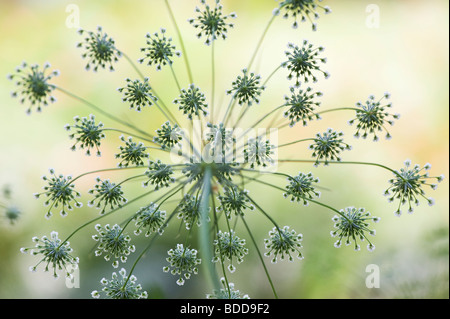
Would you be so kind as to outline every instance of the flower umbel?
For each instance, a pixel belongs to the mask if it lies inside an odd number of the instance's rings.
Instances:
[[[255,166],[259,166],[266,167],[270,164],[274,164],[274,161],[271,157],[274,153],[273,149],[276,148],[267,140],[263,141],[263,137],[256,138],[250,138],[248,141],[244,150],[244,158],[246,163],[250,163],[250,168],[254,168]]]
[[[227,286],[227,282],[223,276],[220,281],[224,288],[220,288],[220,291],[214,290],[212,294],[207,294],[206,297],[208,299],[250,299],[248,295],[246,294],[243,295],[239,290],[235,290],[234,288],[234,284],[229,282]]]
[[[197,258],[197,250],[193,249],[189,249],[182,244],[177,244],[176,249],[170,249],[168,252],[169,257],[165,259],[171,264],[163,268],[163,272],[169,272],[173,275],[178,275],[179,277],[177,281],[178,286],[184,285],[186,278],[186,280],[190,279],[191,275],[198,273],[198,266],[201,262],[201,258]]]
[[[192,24],[196,28],[200,30],[196,37],[200,38],[205,35],[206,39],[205,44],[209,45],[215,40],[220,37],[225,40],[227,38],[227,34],[228,28],[233,28],[235,24],[231,23],[227,23],[227,19],[232,18],[236,18],[236,14],[232,13],[228,15],[224,15],[222,12],[222,5],[220,4],[220,0],[215,0],[216,5],[213,11],[210,6],[206,4],[206,0],[201,0],[201,2],[205,7],[204,12],[197,7],[195,11],[201,14],[195,19],[189,19],[188,22]]]
[[[82,207],[82,203],[75,199],[81,197],[80,193],[74,190],[74,185],[72,181],[72,177],[70,176],[65,177],[61,174],[57,176],[52,168],[49,171],[52,176],[49,178],[45,176],[41,177],[44,181],[48,182],[48,186],[44,186],[43,189],[46,191],[42,193],[36,193],[34,197],[38,198],[42,195],[44,195],[48,198],[43,205],[47,206],[51,205],[44,217],[49,218],[52,216],[51,210],[54,208],[58,208],[61,204],[62,207],[60,213],[62,217],[67,215],[66,209],[70,211],[73,209],[73,205],[78,208]]]
[[[313,184],[318,183],[319,179],[314,177],[311,172],[307,174],[300,172],[297,176],[293,177],[288,177],[288,181],[291,183],[286,186],[286,193],[282,194],[286,198],[291,197],[291,201],[303,202],[306,207],[309,204],[308,199],[312,199],[315,197],[320,197],[320,192],[316,191]]]
[[[81,29],[79,31],[80,35],[86,34],[88,35],[84,38],[84,42],[80,42],[78,45],[79,48],[83,48],[87,51],[82,54],[82,58],[89,60],[85,67],[86,70],[90,70],[93,65],[93,71],[97,72],[99,67],[106,69],[107,65],[109,65],[109,70],[114,71],[113,63],[117,62],[122,55],[122,54],[115,46],[115,41],[111,38],[105,33],[104,34],[101,26],[98,26],[96,32],[88,31]]]
[[[372,252],[375,248],[375,246],[367,237],[367,233],[375,237],[375,230],[369,229],[369,222],[379,222],[380,218],[373,216],[363,208],[347,207],[347,208],[340,210],[341,215],[336,215],[331,219],[335,222],[334,226],[337,230],[331,231],[331,237],[338,237],[338,239],[333,246],[339,248],[344,239],[347,246],[351,244],[354,240],[354,247],[355,251],[360,251],[360,246],[358,240],[362,241],[367,240],[368,244],[367,249]]]
[[[134,275],[128,276],[126,275],[126,271],[123,267],[119,272],[119,277],[116,272],[112,272],[112,279],[110,280],[103,278],[100,282],[103,287],[102,292],[106,294],[106,297],[112,299],[145,299],[148,297],[148,293],[146,291],[142,291],[142,287],[140,284],[136,284],[137,279]],[[91,294],[93,298],[100,298],[100,292],[95,290]]]
[[[157,136],[154,137],[154,142],[160,145],[162,149],[172,149],[176,145],[178,145],[183,138],[183,133],[180,127],[176,123],[172,126],[170,122],[166,121],[160,128],[156,130]]]
[[[12,193],[11,189],[9,185],[6,185],[1,189],[0,194],[0,210],[2,213],[2,215],[0,215],[0,220],[4,219],[8,221],[10,225],[14,225],[20,218],[22,214],[22,212],[19,208],[12,204],[8,203],[11,199],[11,193]],[[5,201],[2,200],[4,199]]]
[[[56,85],[48,83],[52,78],[59,75],[59,71],[56,70],[49,73],[46,71],[51,67],[49,63],[45,63],[42,70],[39,70],[39,65],[35,64],[30,66],[25,61],[20,66],[16,68],[16,74],[12,75],[8,75],[8,79],[12,80],[16,80],[15,84],[20,88],[16,91],[12,92],[12,96],[15,97],[21,96],[20,102],[23,104],[27,99],[32,105],[27,109],[27,113],[30,114],[32,107],[36,107],[36,111],[42,111],[42,107],[47,105],[56,101],[56,98],[50,94],[55,90]]]
[[[297,259],[303,259],[303,256],[299,249],[302,248],[301,242],[303,238],[303,234],[297,234],[295,230],[291,230],[289,226],[285,226],[281,229],[275,226],[269,233],[270,238],[264,240],[265,244],[265,248],[269,250],[265,254],[266,257],[273,255],[272,263],[276,263],[279,256],[282,261],[287,256],[289,261],[295,260],[291,253],[297,253]]]
[[[199,209],[200,200],[196,196],[192,195],[186,194],[180,202],[179,207],[179,211],[177,217],[183,220],[185,224],[186,229],[190,230],[195,223],[199,227],[201,224],[200,207]]]
[[[136,109],[139,113],[145,105],[149,107],[158,101],[157,97],[153,95],[151,91],[151,87],[149,83],[149,78],[145,77],[143,81],[139,80],[140,79],[132,80],[129,78],[126,79],[127,84],[126,87],[122,87],[117,89],[120,93],[123,93],[122,101],[130,103],[130,109]]]
[[[89,117],[74,117],[75,122],[76,123],[72,126],[68,124],[64,127],[68,132],[72,129],[76,130],[76,132],[69,135],[69,138],[73,139],[75,138],[76,142],[71,149],[75,151],[78,143],[81,149],[86,149],[86,155],[91,155],[91,149],[95,147],[97,156],[102,156],[99,148],[101,144],[101,140],[105,138],[105,134],[103,132],[103,125],[100,121],[97,125],[95,122],[95,116],[91,114]]]
[[[322,73],[326,79],[329,77],[329,73],[320,69],[319,67],[319,63],[326,63],[326,58],[319,57],[319,53],[324,52],[324,47],[320,46],[315,48],[306,40],[304,40],[301,48],[289,42],[288,47],[291,51],[285,51],[288,60],[282,63],[281,66],[287,68],[289,71],[288,79],[291,80],[295,75],[296,81],[295,86],[301,86],[300,78],[306,83],[310,81],[317,82],[318,78],[312,73],[315,72]]]
[[[163,66],[168,65],[172,65],[173,62],[172,59],[175,56],[181,56],[181,52],[175,50],[176,48],[172,43],[172,39],[165,37],[166,29],[162,28],[160,30],[161,35],[156,32],[152,35],[148,33],[146,36],[147,40],[146,41],[147,47],[141,48],[141,52],[145,53],[145,57],[138,60],[139,63],[143,63],[148,58],[147,66],[156,65],[156,70],[161,70]]]
[[[22,211],[18,208],[14,206],[7,206],[4,212],[4,218],[8,220],[11,225],[15,224],[20,218],[20,216],[22,213]]]
[[[411,167],[411,161],[409,160],[404,161],[405,167],[395,171],[395,177],[389,180],[390,185],[383,195],[389,196],[388,200],[391,202],[398,198],[399,204],[397,209],[394,214],[400,217],[401,213],[400,207],[403,205],[408,204],[408,212],[411,213],[414,211],[412,205],[413,203],[419,206],[419,199],[424,198],[431,207],[434,203],[434,199],[425,196],[424,186],[428,186],[433,189],[437,189],[437,184],[428,182],[433,179],[440,183],[444,179],[443,175],[435,177],[430,177],[428,171],[432,166],[429,164],[425,164],[422,168],[417,164]]]
[[[228,219],[231,219],[232,215],[230,215],[234,212],[236,216],[242,215],[245,209],[255,210],[255,208],[248,197],[248,190],[241,190],[236,186],[234,185],[229,187],[224,187],[224,191],[223,195],[219,195],[218,198],[220,202],[220,206],[216,209],[219,211],[223,211]]]
[[[102,181],[100,178],[96,178],[97,183],[94,187],[94,189],[89,190],[88,193],[94,195],[94,199],[93,199],[87,203],[91,207],[95,205],[96,208],[101,210],[100,214],[104,214],[108,204],[112,210],[117,206],[119,208],[128,201],[123,195],[124,193],[121,188],[121,184],[115,185],[117,184],[111,182],[107,179]],[[95,204],[96,200],[97,202],[96,206]]]
[[[166,217],[166,212],[159,209],[159,205],[155,203],[151,203],[146,206],[139,209],[134,218],[136,222],[135,223],[137,229],[134,233],[139,236],[143,229],[146,229],[145,236],[148,237],[153,233],[157,232],[161,235],[163,234]]]
[[[66,269],[68,265],[77,268],[79,261],[78,257],[73,257],[71,254],[73,250],[70,246],[70,242],[66,241],[62,242],[58,237],[58,233],[54,231],[50,233],[50,238],[44,236],[41,238],[33,237],[32,241],[36,243],[35,247],[27,248],[21,248],[21,252],[25,253],[29,252],[33,255],[42,255],[43,257],[38,263],[38,264],[30,268],[31,271],[36,271],[38,265],[42,263],[46,263],[45,271],[49,271],[49,266],[51,265],[53,269],[53,275],[56,279],[58,277],[57,270],[66,270],[66,277],[71,277],[70,271]]]
[[[356,110],[356,118],[349,121],[350,126],[356,122],[357,131],[354,135],[356,138],[361,137],[365,139],[369,134],[373,134],[373,140],[378,142],[379,138],[376,133],[384,130],[386,133],[386,139],[390,139],[391,135],[385,126],[386,124],[393,125],[395,120],[400,118],[400,114],[390,114],[385,110],[392,107],[392,103],[382,104],[382,100],[390,97],[389,93],[385,93],[382,98],[377,101],[373,95],[369,96],[369,97],[365,104],[359,102],[355,104],[359,109]]]
[[[227,94],[233,94],[233,98],[237,99],[239,105],[246,104],[250,106],[254,102],[258,104],[260,101],[259,97],[265,88],[265,87],[260,85],[261,77],[252,72],[249,73],[247,69],[242,69],[243,75],[239,75],[236,80],[232,84],[232,89],[228,90]]]
[[[291,96],[285,96],[285,106],[290,107],[286,112],[285,110],[284,116],[288,118],[290,122],[288,126],[293,127],[297,123],[301,121],[305,127],[308,122],[314,119],[320,119],[319,115],[315,113],[315,108],[320,106],[320,102],[314,102],[313,98],[322,96],[322,92],[310,92],[313,90],[309,87],[305,90],[299,89],[298,93],[295,93],[295,88],[291,87]]]
[[[98,223],[95,228],[98,234],[92,236],[93,239],[98,242],[97,247],[95,251],[95,255],[99,256],[105,253],[104,258],[107,262],[112,258],[116,259],[112,264],[114,268],[118,268],[119,264],[118,258],[124,264],[127,260],[127,256],[131,253],[135,251],[135,246],[129,244],[132,238],[128,235],[123,234],[123,230],[120,226],[116,224],[112,227],[108,224],[103,227]]]
[[[148,170],[144,172],[148,179],[148,180],[142,184],[146,187],[148,184],[155,185],[155,191],[163,187],[169,187],[170,183],[174,183],[176,178],[172,177],[173,174],[173,170],[170,165],[165,164],[160,160],[155,161],[150,161]]]
[[[317,157],[315,165],[319,165],[320,161],[323,160],[325,165],[328,165],[328,161],[331,160],[341,161],[341,158],[339,156],[340,152],[344,150],[351,150],[351,145],[344,143],[342,138],[343,134],[342,132],[336,132],[330,128],[322,134],[321,133],[317,133],[314,139],[314,144],[309,145],[309,149],[313,150],[312,157]]]
[[[242,262],[245,255],[248,254],[248,250],[245,246],[245,240],[238,237],[232,229],[230,232],[223,232],[219,230],[217,238],[213,243],[215,247],[215,256],[213,260],[215,262],[223,261],[226,259],[230,261],[228,268],[231,272],[235,272],[236,268],[233,264],[233,259],[235,259],[239,265]]]
[[[122,160],[118,165],[118,167],[127,167],[131,164],[132,165],[140,166],[144,165],[143,159],[149,158],[149,154],[147,153],[147,149],[142,142],[137,143],[133,141],[131,136],[126,140],[124,136],[120,136],[121,141],[125,143],[125,146],[119,146],[120,153],[116,154],[115,157]]]
[[[291,15],[295,20],[292,26],[294,28],[298,28],[298,22],[297,20],[299,16],[301,22],[304,22],[308,20],[311,22],[313,31],[317,31],[317,23],[313,22],[312,23],[312,19],[318,19],[320,14],[316,11],[318,7],[323,10],[325,14],[331,13],[331,9],[327,6],[322,6],[318,4],[317,0],[285,0],[280,3],[279,8],[275,10],[275,14],[279,14],[280,9],[281,10],[285,11],[283,17],[287,19]],[[319,2],[322,0],[318,0]]]
[[[180,97],[173,102],[179,106],[179,110],[182,110],[184,114],[187,114],[188,118],[192,120],[194,115],[199,117],[201,113],[205,117],[208,113],[206,110],[208,106],[205,102],[206,100],[205,96],[200,90],[200,89],[193,84],[191,84],[188,89],[182,89],[181,92]]]

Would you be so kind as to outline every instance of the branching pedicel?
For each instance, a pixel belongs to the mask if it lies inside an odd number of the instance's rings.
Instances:
[[[306,40],[300,43],[289,43],[285,59],[278,64],[274,72],[266,79],[252,71],[252,64],[270,27],[278,15],[293,20],[293,28],[299,27],[298,21],[311,21],[314,31],[319,12],[330,13],[330,9],[315,0],[286,0],[279,3],[256,46],[249,63],[229,86],[221,90],[230,97],[224,106],[215,102],[215,42],[226,40],[236,13],[225,15],[220,0],[215,0],[214,8],[201,0],[202,8],[194,8],[197,16],[188,20],[211,50],[211,88],[199,88],[194,81],[185,46],[168,0],[164,1],[174,24],[178,41],[173,40],[164,27],[146,35],[138,62],[146,65],[142,71],[133,62],[100,27],[94,32],[80,30],[85,39],[78,46],[84,49],[82,56],[88,60],[86,70],[114,69],[114,65],[123,57],[137,73],[137,80],[129,76],[118,90],[124,103],[131,109],[142,112],[161,112],[166,119],[152,130],[142,129],[69,91],[50,82],[58,71],[49,72],[50,64],[42,66],[22,64],[10,78],[18,88],[12,95],[24,103],[28,101],[37,112],[55,100],[53,93],[64,94],[89,107],[94,114],[87,117],[76,116],[73,125],[65,125],[70,138],[76,140],[71,149],[83,149],[89,156],[93,151],[100,157],[101,144],[109,134],[121,133],[117,167],[87,172],[76,177],[59,175],[50,169],[50,177],[44,177],[44,192],[36,194],[36,198],[46,197],[45,205],[50,206],[45,215],[48,219],[57,208],[63,217],[75,207],[81,207],[80,192],[75,190],[75,182],[80,178],[101,172],[110,174],[113,181],[115,172],[130,172],[129,177],[117,182],[99,178],[88,194],[87,204],[100,209],[100,215],[77,228],[62,241],[54,231],[49,237],[35,238],[36,247],[21,250],[42,256],[46,271],[52,266],[54,277],[59,270],[78,263],[68,240],[80,230],[137,202],[142,206],[127,220],[118,219],[115,226],[96,224],[93,239],[97,242],[95,254],[113,262],[113,267],[126,266],[130,258],[133,263],[130,269],[113,272],[111,280],[101,279],[102,291],[93,291],[92,296],[98,298],[104,292],[108,298],[144,298],[149,296],[136,281],[133,271],[144,254],[151,254],[151,248],[167,227],[176,226],[176,216],[183,227],[179,227],[181,242],[168,251],[167,264],[163,270],[174,275],[180,286],[199,272],[210,276],[213,286],[207,298],[249,298],[234,287],[228,276],[238,268],[248,254],[257,254],[274,295],[278,297],[274,284],[266,267],[266,255],[273,263],[283,259],[308,258],[301,252],[303,236],[289,225],[281,227],[266,209],[256,201],[247,189],[248,184],[257,183],[294,202],[321,206],[333,213],[335,246],[350,245],[359,251],[361,241],[366,241],[369,252],[376,248],[367,235],[376,235],[371,223],[380,221],[363,208],[348,207],[340,209],[326,203],[317,188],[320,179],[302,170],[295,176],[271,169],[275,163],[323,164],[335,167],[343,164],[376,166],[391,175],[385,194],[392,201],[398,201],[394,214],[399,216],[404,205],[412,212],[412,206],[424,201],[431,205],[435,202],[425,194],[425,186],[436,189],[436,182],[443,181],[443,176],[433,177],[428,174],[431,165],[427,164],[422,168],[407,161],[404,168],[396,170],[378,163],[343,161],[349,156],[351,147],[344,134],[331,128],[323,129],[314,136],[278,143],[265,131],[261,134],[257,129],[267,120],[282,120],[274,128],[280,130],[300,123],[304,126],[329,112],[340,111],[353,111],[354,115],[348,122],[356,127],[355,137],[379,139],[379,133],[384,131],[388,140],[392,136],[386,128],[400,117],[388,111],[392,106],[388,92],[378,99],[371,95],[365,103],[358,102],[355,107],[318,110],[322,93],[305,86],[306,82],[316,82],[330,75],[321,69],[326,61],[323,47],[311,44]],[[286,90],[291,92],[267,113],[258,115],[270,77],[284,69],[287,74]],[[149,66],[156,66],[156,70],[170,69],[178,90],[170,102],[161,98],[152,85]],[[265,240],[255,238],[246,217],[249,210],[255,210],[272,225]],[[122,186],[135,179],[143,179],[143,194],[127,199]],[[190,83],[181,83],[172,66],[182,54]],[[297,154],[304,154],[304,158],[280,159],[274,154],[287,146],[296,147]],[[132,234],[137,235],[144,232],[149,245],[143,249],[134,246]],[[271,176],[286,179],[285,188],[264,180],[262,176]],[[106,127],[96,117],[117,122],[120,128]],[[199,231],[199,242],[193,241],[190,233]],[[199,132],[190,133],[184,127],[200,128]],[[248,124],[242,129],[238,128],[244,117]],[[157,158],[169,154],[172,162]],[[310,146],[298,147],[304,142],[309,142]],[[259,250],[262,243],[267,251]]]

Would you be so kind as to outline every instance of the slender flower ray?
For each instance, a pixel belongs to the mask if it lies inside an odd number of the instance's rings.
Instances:
[[[248,64],[247,69],[249,69],[251,68],[254,61],[263,42],[267,34],[277,15],[273,14],[271,17],[271,18],[267,24],[259,40],[254,51]]]
[[[256,127],[263,121],[270,116],[271,116],[277,111],[284,107],[285,106],[284,104],[275,108],[271,111],[267,113],[263,116],[257,121],[253,124],[249,126],[249,128],[240,135],[237,139],[239,140],[243,137],[250,131],[254,128]],[[271,125],[267,126],[270,127],[274,127]],[[236,128],[236,124],[235,127],[233,128]]]
[[[279,145],[275,146],[278,148],[279,148],[295,144],[307,141],[311,141],[315,139],[313,138],[304,138],[306,139],[302,139],[291,142],[286,143]]]
[[[134,130],[140,134],[145,135],[149,137],[153,137],[144,131],[135,127],[135,126],[103,110],[102,108],[97,106],[86,100],[60,87],[55,87],[57,90],[81,102],[94,110],[111,119],[117,122]]]
[[[344,164],[361,165],[376,166],[387,170],[399,176],[397,172],[394,170],[386,166],[381,164],[368,162],[348,161],[328,161],[329,164]],[[316,162],[312,160],[294,159],[278,159],[278,162],[295,163],[311,163]],[[321,163],[325,163],[325,161],[318,161]]]
[[[138,135],[137,135],[134,133],[130,133],[130,132],[119,129],[113,128],[103,128],[103,131],[112,131],[116,132],[137,138],[153,144],[159,145],[158,143],[154,142],[154,136],[152,135],[145,137]],[[157,148],[160,149],[162,148]]]
[[[170,5],[168,0],[164,1],[169,14],[170,18],[175,27],[183,54],[190,83],[194,83],[192,72],[189,61],[188,57],[184,43],[179,27],[177,23],[172,9]]]
[[[216,80],[215,69],[215,41],[213,40],[211,44],[211,101],[210,105],[211,105],[210,109],[211,109],[210,119],[214,119],[215,101],[215,91],[216,83],[215,85]]]
[[[244,218],[243,216],[240,216],[244,224],[245,228],[246,228],[253,243],[257,252],[265,273],[270,285],[275,298],[278,299],[278,295],[275,288],[272,280],[267,268],[263,257],[258,247],[258,245],[252,233],[248,224]]]

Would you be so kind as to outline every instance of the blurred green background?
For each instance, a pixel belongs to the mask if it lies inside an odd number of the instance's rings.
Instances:
[[[0,218],[0,298],[89,298],[92,290],[100,288],[99,279],[111,276],[112,266],[101,258],[93,258],[93,225],[84,229],[70,240],[76,255],[80,257],[80,288],[67,289],[64,278],[54,280],[40,268],[36,274],[27,270],[36,260],[19,252],[20,247],[31,246],[31,237],[47,235],[54,229],[64,238],[77,226],[98,215],[98,211],[84,207],[63,218],[57,215],[46,221],[42,200],[35,200],[32,194],[41,190],[43,184],[40,178],[51,167],[59,173],[75,176],[83,172],[117,165],[114,156],[120,141],[112,133],[102,145],[103,157],[85,157],[82,151],[70,152],[71,143],[63,126],[76,115],[87,116],[92,110],[58,93],[58,102],[28,117],[24,112],[28,108],[9,96],[15,85],[5,78],[23,61],[42,64],[47,61],[62,72],[55,83],[150,131],[154,130],[166,120],[154,109],[137,114],[122,103],[116,88],[124,85],[124,78],[137,76],[123,58],[116,66],[116,72],[86,72],[76,44],[82,39],[67,23],[73,4],[79,8],[79,26],[90,31],[100,24],[116,41],[117,46],[135,60],[141,57],[139,50],[145,43],[145,34],[165,27],[179,45],[163,0],[69,1],[0,1],[0,186],[9,184],[13,192],[11,202],[24,212],[15,226]],[[332,74],[329,80],[321,80],[313,86],[324,93],[321,108],[349,107],[373,94],[380,97],[385,91],[391,92],[394,110],[402,116],[391,129],[393,140],[375,142],[352,139],[353,129],[346,124],[353,112],[335,112],[323,115],[323,120],[279,132],[282,143],[310,136],[329,127],[343,131],[354,150],[343,153],[343,159],[382,163],[395,169],[402,167],[405,158],[422,165],[428,162],[433,165],[431,174],[449,176],[448,126],[448,1],[380,1],[376,0],[344,1],[323,1],[334,12],[318,19],[318,32],[312,32],[309,23],[303,23],[298,30],[291,29],[292,20],[277,19],[269,32],[255,63],[255,70],[265,78],[280,63],[288,42],[298,43],[305,38],[315,45],[323,45],[328,62],[324,68]],[[289,225],[304,235],[303,261],[267,264],[280,298],[448,298],[448,179],[435,190],[426,191],[437,201],[432,208],[422,203],[412,215],[393,216],[396,205],[388,203],[382,195],[391,174],[378,168],[361,166],[334,166],[314,168],[308,164],[279,165],[278,170],[291,174],[312,171],[330,191],[323,191],[322,201],[337,208],[352,206],[363,207],[381,218],[374,241],[378,249],[371,253],[364,249],[356,253],[349,247],[333,248],[331,212],[315,205],[306,207],[284,200],[280,194],[254,184],[249,186],[250,192],[280,225]],[[224,12],[237,12],[236,27],[228,32],[229,40],[216,42],[217,105],[227,105],[225,93],[233,79],[248,62],[258,39],[277,4],[274,0],[223,0]],[[173,276],[162,272],[167,250],[175,246],[178,227],[173,227],[157,243],[136,268],[135,274],[152,298],[203,298],[208,289],[202,275],[195,276],[182,287],[177,287]],[[195,31],[187,21],[200,1],[170,0],[184,39],[196,83],[207,91],[210,87],[210,49],[195,37]],[[257,256],[253,250],[235,273],[229,276],[235,287],[255,298],[271,298],[272,294]],[[255,117],[281,103],[290,86],[284,69],[269,81],[260,106],[255,106]],[[169,102],[178,96],[169,68],[159,72],[142,64],[140,69],[151,77],[154,87]],[[255,236],[261,243],[272,226],[261,214],[254,212],[247,215]],[[368,289],[365,284],[366,266],[374,263],[380,267],[380,288]],[[283,151],[280,157],[309,158],[308,146],[300,144]],[[183,87],[188,85],[183,59],[178,59],[174,65]],[[95,184],[95,174],[79,181],[77,187],[83,194]],[[373,11],[366,11],[375,4],[379,11],[379,26],[372,25]],[[123,215],[102,222],[120,222],[140,204],[123,211]],[[132,185],[126,190],[129,199],[138,191],[140,185]],[[284,187],[285,180],[273,179],[274,183]],[[142,238],[136,241],[139,250],[145,243]],[[116,182],[124,175],[107,176]],[[115,124],[98,116],[108,126]]]

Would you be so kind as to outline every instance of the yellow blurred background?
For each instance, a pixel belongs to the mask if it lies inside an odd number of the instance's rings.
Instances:
[[[118,47],[136,61],[142,56],[139,50],[145,43],[145,35],[166,27],[178,48],[178,41],[163,0],[69,1],[0,0],[0,186],[9,184],[13,192],[11,202],[23,211],[21,218],[14,226],[0,218],[0,298],[89,298],[92,290],[100,288],[99,279],[111,277],[112,267],[101,258],[93,257],[93,224],[70,239],[76,255],[80,257],[80,288],[67,289],[64,278],[54,280],[40,268],[36,274],[27,270],[37,259],[19,253],[20,247],[31,246],[31,237],[47,235],[56,229],[64,239],[77,226],[98,215],[98,211],[84,207],[63,218],[57,214],[47,221],[42,200],[35,200],[32,194],[40,191],[43,185],[41,178],[51,166],[58,173],[75,176],[83,172],[117,165],[114,156],[119,144],[118,135],[111,134],[102,144],[102,158],[86,157],[82,151],[71,152],[72,143],[63,127],[76,115],[87,116],[92,111],[74,100],[56,92],[57,102],[39,113],[25,114],[27,106],[9,96],[16,87],[5,78],[23,61],[41,64],[48,61],[62,73],[53,82],[152,133],[166,120],[154,109],[136,113],[121,102],[117,87],[124,86],[125,77],[137,77],[132,67],[122,58],[114,71],[87,72],[76,44],[82,40],[71,23],[74,5],[79,9],[79,27],[92,31],[99,25],[115,40]],[[291,28],[292,20],[278,17],[270,29],[255,62],[255,71],[265,78],[281,62],[288,42],[299,43],[304,39],[325,47],[326,69],[332,74],[328,80],[320,79],[313,87],[323,92],[321,109],[349,107],[373,94],[378,97],[387,91],[391,93],[394,113],[400,113],[401,117],[390,130],[393,140],[354,140],[354,127],[346,125],[353,112],[325,113],[321,121],[280,131],[280,143],[308,137],[329,127],[343,131],[354,150],[343,152],[343,160],[374,162],[399,170],[407,158],[422,166],[428,162],[432,164],[431,175],[449,175],[448,124],[448,0],[418,1],[343,0],[321,2],[332,7],[332,14],[320,16],[317,32],[312,32],[309,23],[303,23],[295,30]],[[304,235],[303,261],[267,264],[279,296],[283,298],[448,298],[448,178],[435,190],[427,189],[427,195],[435,198],[436,204],[431,207],[423,203],[410,215],[394,216],[395,203],[388,203],[383,193],[392,174],[375,167],[338,165],[315,168],[308,164],[280,164],[277,170],[291,174],[311,171],[329,191],[323,191],[322,201],[339,209],[349,206],[364,207],[382,220],[376,225],[375,252],[354,252],[350,247],[334,248],[331,236],[333,213],[316,205],[305,207],[282,198],[281,194],[256,184],[248,185],[251,194],[280,225],[289,225]],[[241,69],[246,66],[258,40],[278,2],[271,0],[222,0],[225,12],[236,12],[235,28],[228,31],[228,40],[216,42],[216,104],[225,107],[227,99],[225,92]],[[173,276],[162,272],[167,250],[175,246],[177,227],[162,237],[136,268],[135,274],[152,298],[203,298],[209,289],[202,275],[193,276],[182,288],[176,285]],[[195,16],[194,8],[201,2],[192,0],[170,0],[184,40],[196,84],[210,93],[210,48],[197,38],[187,19]],[[235,273],[229,276],[235,287],[253,298],[273,298],[257,255],[251,248],[250,254]],[[286,70],[281,70],[271,79],[250,120],[281,104],[292,83],[286,80]],[[155,88],[169,102],[178,96],[169,68],[157,73],[153,67],[140,65],[140,69],[151,78]],[[262,243],[272,225],[260,213],[252,212],[247,215],[255,237]],[[370,289],[365,286],[366,267],[371,264],[379,265],[381,287]],[[279,153],[285,158],[311,158],[306,144],[298,144]],[[173,66],[184,88],[189,85],[183,60],[179,57]],[[77,188],[84,194],[95,184],[95,174],[77,182]],[[132,184],[127,194],[130,199],[139,189]],[[266,179],[284,187],[285,179]],[[102,222],[116,223],[125,219],[116,217]],[[97,115],[108,127],[115,124]],[[126,175],[115,174],[111,179],[117,180]],[[136,244],[143,248],[142,237]],[[250,238],[244,236],[250,249]],[[132,213],[133,205],[124,215]]]

